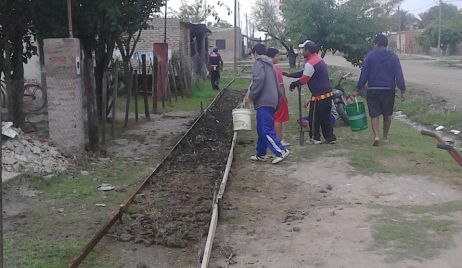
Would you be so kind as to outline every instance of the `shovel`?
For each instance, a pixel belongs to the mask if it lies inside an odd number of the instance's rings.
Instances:
[[[298,92],[298,96],[299,112],[299,122],[302,122],[303,118],[302,109],[301,90],[301,86],[298,86],[297,88]],[[300,128],[299,132],[300,138],[300,145],[302,146],[305,144],[304,133],[303,125],[301,124],[300,123]]]

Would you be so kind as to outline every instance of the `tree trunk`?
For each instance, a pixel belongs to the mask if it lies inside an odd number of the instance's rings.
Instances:
[[[43,39],[41,38],[38,39],[39,55],[40,64],[41,76],[41,86],[43,91],[47,94],[47,88],[46,71],[44,65],[45,65],[44,60],[44,56]]]
[[[15,35],[11,43],[11,44],[6,43],[5,50],[6,57],[5,66],[5,77],[8,99],[7,101],[8,105],[8,120],[13,122],[15,127],[21,127],[24,122],[23,104],[24,84],[23,53],[23,47],[22,36]]]
[[[93,59],[91,51],[85,51],[84,64],[84,84],[87,101],[88,128],[89,142],[89,149],[95,153],[98,149],[99,138],[98,133],[98,116],[96,104],[95,85],[95,79],[94,72]]]
[[[102,104],[102,83],[104,71],[103,64],[101,58],[100,59],[101,56],[96,53],[96,65],[94,69],[94,73],[95,85],[96,86],[95,90],[96,104],[97,114],[100,121],[101,121],[103,117]]]
[[[296,63],[297,55],[294,50],[293,48],[290,48],[288,52],[288,57],[290,69],[291,68],[293,69],[296,68]]]

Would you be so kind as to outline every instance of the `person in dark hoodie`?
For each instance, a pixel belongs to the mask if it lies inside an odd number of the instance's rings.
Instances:
[[[282,161],[289,155],[289,151],[283,146],[274,129],[274,114],[278,106],[279,96],[279,85],[276,73],[274,70],[272,60],[267,55],[267,49],[265,45],[261,44],[256,44],[252,49],[252,53],[255,59],[252,70],[252,83],[247,97],[253,102],[256,112],[257,130],[258,136],[256,154],[249,159],[256,161],[263,161],[268,159],[267,152],[268,147],[275,154],[276,158],[272,160],[272,164],[276,164]]]
[[[215,90],[219,90],[220,76],[220,72],[223,68],[223,62],[221,56],[218,52],[218,48],[214,47],[212,52],[209,56],[209,62],[208,60],[209,67],[209,71],[211,79],[212,88]]]
[[[363,64],[360,77],[357,85],[357,89],[362,89],[367,83],[367,102],[374,138],[373,146],[379,146],[380,142],[379,129],[379,117],[383,115],[383,137],[382,142],[388,143],[388,135],[391,123],[395,99],[395,88],[398,87],[401,92],[401,101],[404,101],[406,87],[400,61],[397,55],[393,52],[387,49],[388,44],[388,40],[386,36],[380,34],[375,37],[374,42],[375,47],[366,57]]]

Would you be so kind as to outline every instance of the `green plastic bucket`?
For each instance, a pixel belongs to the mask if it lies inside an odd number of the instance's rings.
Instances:
[[[346,110],[349,120],[351,129],[356,132],[364,130],[368,128],[367,123],[367,118],[366,113],[365,106],[364,102],[358,102],[355,97],[355,102],[346,106]]]

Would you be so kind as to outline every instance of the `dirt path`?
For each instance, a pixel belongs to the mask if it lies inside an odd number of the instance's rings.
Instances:
[[[406,82],[412,87],[414,91],[419,91],[421,90],[427,93],[444,99],[453,105],[461,106],[462,101],[461,76],[462,72],[460,68],[455,68],[440,66],[433,64],[431,60],[418,60],[406,59],[401,61],[402,66]],[[325,58],[327,64],[334,65],[349,69],[359,75],[359,69],[354,67],[341,56],[327,54]]]
[[[234,165],[231,183],[226,196],[227,207],[219,224],[213,258],[211,267],[223,267],[231,253],[235,256],[231,262],[236,267],[452,267],[460,267],[462,244],[462,236],[459,231],[462,226],[462,197],[460,189],[434,180],[426,176],[408,175],[362,175],[348,164],[346,157],[340,157],[344,152],[333,150],[327,155],[322,156],[313,161],[308,160],[279,166],[262,163],[249,163],[244,157],[239,157]]]

